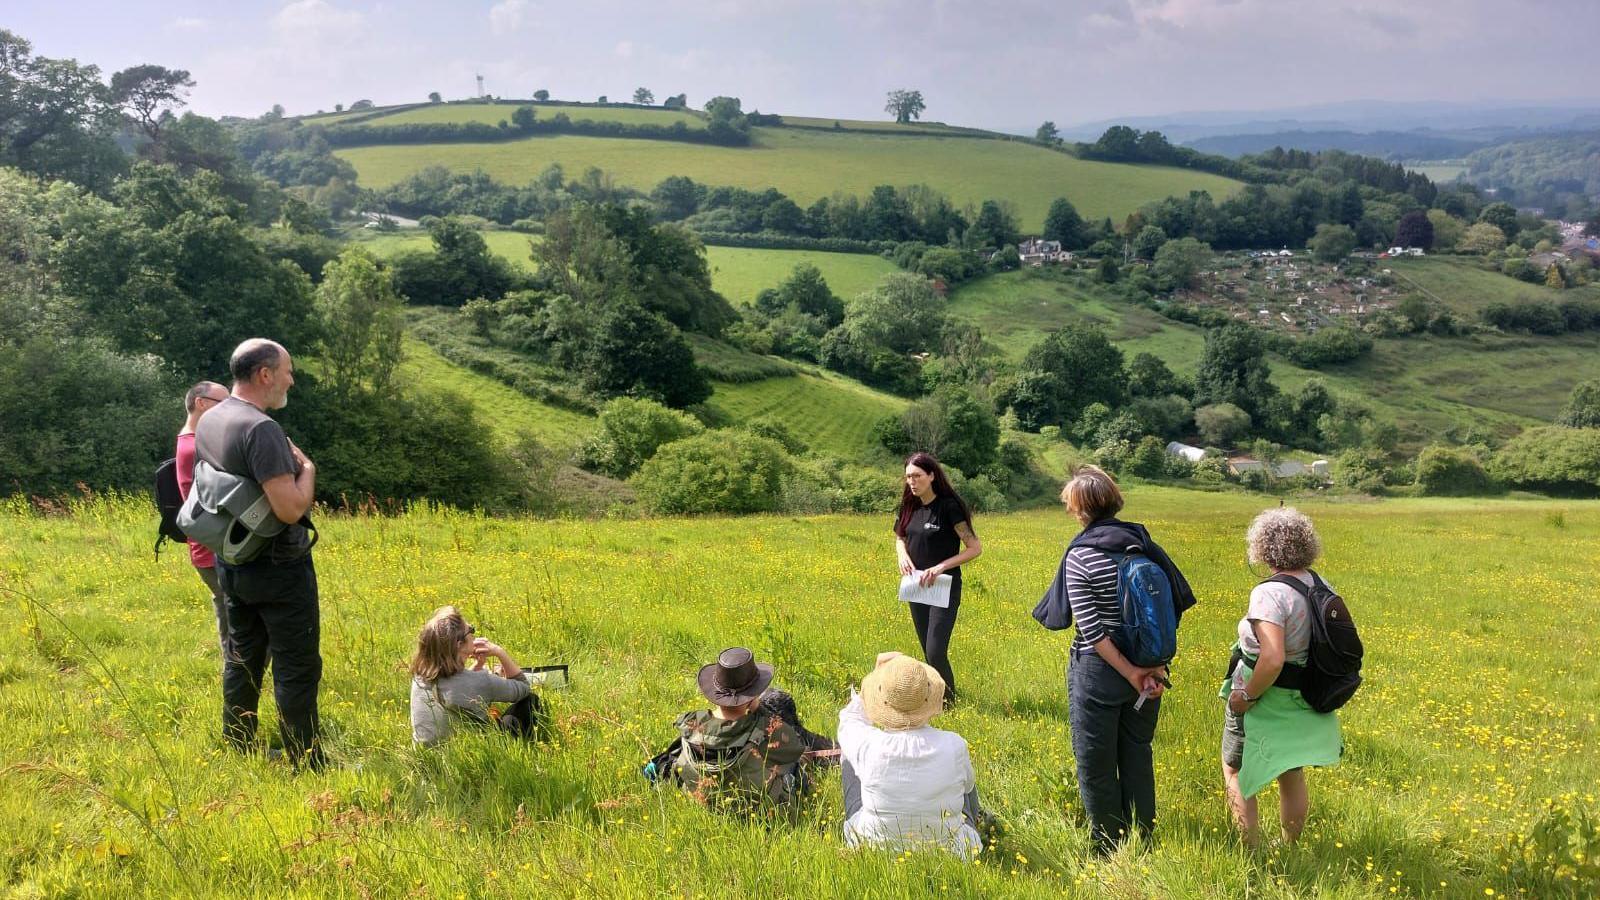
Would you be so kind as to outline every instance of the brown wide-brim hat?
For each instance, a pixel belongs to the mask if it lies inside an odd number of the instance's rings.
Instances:
[[[715,705],[725,707],[742,706],[761,696],[774,678],[774,668],[770,665],[756,662],[751,651],[747,648],[737,647],[724,650],[716,662],[703,666],[699,671],[697,680],[700,692]]]
[[[867,717],[875,726],[887,731],[902,731],[924,726],[942,710],[946,684],[937,671],[925,663],[907,656],[897,656],[877,667],[862,680],[861,695]]]

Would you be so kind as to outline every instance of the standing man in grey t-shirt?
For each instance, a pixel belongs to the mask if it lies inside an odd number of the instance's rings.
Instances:
[[[294,380],[291,356],[280,344],[257,337],[241,343],[231,356],[232,393],[198,423],[195,440],[197,456],[215,468],[257,482],[262,487],[275,517],[288,526],[254,559],[236,565],[217,560],[218,583],[224,595],[233,649],[223,675],[223,729],[226,740],[243,751],[254,743],[262,678],[270,651],[282,741],[292,762],[321,768],[317,695],[321,674],[319,600],[307,516],[314,499],[316,467],[266,412],[283,408]]]

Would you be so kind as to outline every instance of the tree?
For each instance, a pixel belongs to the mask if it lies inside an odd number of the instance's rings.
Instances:
[[[1506,244],[1506,235],[1500,228],[1487,222],[1480,221],[1466,229],[1456,248],[1464,252],[1486,254],[1495,252],[1504,248]]]
[[[74,61],[33,56],[30,43],[13,33],[0,28],[0,166],[13,166],[48,179],[63,178],[104,193],[127,166],[124,152],[113,142],[113,132],[120,119],[96,66],[80,66]]]
[[[599,95],[596,102],[600,104],[605,104],[609,102],[607,95]]]
[[[1559,290],[1567,288],[1568,284],[1562,269],[1558,264],[1552,263],[1547,269],[1544,280],[1544,284],[1548,287]]]
[[[1096,402],[1113,408],[1121,405],[1126,396],[1127,383],[1122,354],[1100,329],[1088,325],[1072,324],[1050,334],[1029,350],[1020,366],[1017,381],[1001,400],[1013,408],[1024,428],[1034,430],[1045,425],[1070,426],[1078,421],[1087,407]]]
[[[1060,241],[1064,249],[1080,249],[1085,246],[1084,237],[1084,222],[1072,203],[1065,198],[1057,198],[1052,203],[1047,213],[1042,234],[1042,239]]]
[[[626,479],[655,454],[661,446],[704,432],[704,426],[694,417],[651,400],[628,397],[618,397],[607,402],[598,415],[599,429],[584,444],[579,453],[579,459],[584,468],[615,478]]]
[[[1496,202],[1485,207],[1479,214],[1478,223],[1487,224],[1497,227],[1507,241],[1515,238],[1519,229],[1518,217],[1515,209],[1511,204],[1504,202]]]
[[[1128,366],[1128,383],[1131,396],[1142,398],[1161,397],[1172,394],[1184,394],[1188,392],[1185,385],[1163,360],[1148,352],[1140,352],[1133,357]]]
[[[1357,246],[1358,239],[1355,230],[1344,224],[1318,224],[1314,235],[1306,243],[1316,261],[1331,263],[1340,261],[1347,257]]]
[[[1211,245],[1186,237],[1164,243],[1155,254],[1154,267],[1157,276],[1169,280],[1175,287],[1190,288],[1197,286],[1200,271],[1214,256]]]
[[[536,113],[534,108],[530,106],[519,106],[513,112],[511,119],[512,125],[521,130],[525,131],[530,130],[534,127],[536,119]]]
[[[654,101],[654,96],[652,92],[644,87],[638,87],[633,94],[633,103],[643,105],[651,105]]]
[[[534,92],[533,99],[539,102],[545,102],[549,100],[550,96],[550,92],[545,89],[539,89]]]
[[[322,357],[327,367],[326,378],[332,390],[345,396],[360,390],[386,396],[392,387],[392,377],[401,357],[402,330],[401,301],[393,286],[391,269],[382,269],[364,248],[352,247],[324,267],[316,295],[316,306],[323,330]]]
[[[985,200],[981,206],[979,214],[969,230],[970,246],[999,248],[1009,244],[1016,244],[1021,237],[1014,212],[1007,203],[993,200]]]
[[[1269,379],[1270,371],[1264,357],[1264,347],[1260,332],[1249,325],[1233,322],[1221,328],[1207,331],[1205,345],[1196,376],[1195,404],[1200,405],[1231,403],[1251,414],[1253,420],[1261,421],[1268,401],[1277,393]]]
[[[646,508],[658,514],[750,513],[776,510],[782,501],[785,484],[794,474],[794,465],[781,445],[769,438],[741,430],[715,430],[665,445],[640,468],[630,481]]]
[[[349,109],[353,111],[365,110],[374,108],[374,104],[372,100],[368,99],[361,99],[351,104]]]
[[[601,315],[596,335],[589,345],[583,361],[585,387],[598,395],[608,397],[627,395],[655,399],[671,407],[680,408],[702,402],[711,396],[711,388],[703,371],[696,366],[692,350],[680,331],[659,315],[634,302],[625,301],[614,304]]]
[[[1527,429],[1506,443],[1491,459],[1489,469],[1495,480],[1513,487],[1592,496],[1600,491],[1600,429],[1549,426]]]
[[[123,109],[151,141],[155,149],[156,159],[160,158],[162,129],[175,118],[173,110],[184,106],[187,90],[196,84],[188,71],[169,69],[158,65],[147,64],[132,67],[114,74],[110,86],[112,102]]]
[[[1578,384],[1573,390],[1567,403],[1557,419],[1557,424],[1568,428],[1600,428],[1600,380],[1589,380]]]
[[[1467,228],[1463,222],[1441,209],[1431,209],[1427,211],[1427,216],[1433,228],[1434,240],[1434,247],[1440,251],[1454,250]]]
[[[442,97],[439,92],[429,92],[428,99],[430,103],[442,103]]]
[[[677,221],[688,217],[696,213],[707,192],[705,187],[685,176],[669,176],[661,181],[651,193],[651,199],[656,205],[662,219],[669,221]]]
[[[1160,247],[1167,242],[1167,235],[1160,227],[1153,225],[1148,225],[1139,230],[1133,242],[1133,252],[1138,259],[1153,260]]]
[[[1035,140],[1040,142],[1050,144],[1059,144],[1061,140],[1058,129],[1053,121],[1046,120],[1036,129]]]
[[[1395,245],[1408,248],[1413,247],[1428,250],[1434,248],[1435,234],[1432,222],[1427,213],[1421,210],[1413,210],[1402,215],[1396,227]]]
[[[1448,495],[1461,496],[1480,495],[1488,492],[1491,486],[1490,480],[1477,453],[1467,448],[1432,445],[1423,449],[1416,459],[1416,483],[1423,494],[1433,496]]]
[[[810,263],[799,263],[788,278],[773,291],[765,291],[757,298],[757,308],[769,315],[778,316],[789,310],[817,319],[823,326],[831,328],[844,320],[844,304],[830,289],[820,270]]]
[[[875,286],[859,295],[845,312],[844,326],[869,347],[882,347],[900,354],[934,349],[945,322],[945,301],[934,290],[927,278],[912,273],[894,273],[886,276]]]
[[[1252,423],[1250,415],[1233,403],[1219,403],[1200,407],[1194,414],[1195,423],[1202,439],[1208,446],[1229,447],[1248,433]]]
[[[688,109],[687,97],[685,93],[671,96],[664,100],[662,106],[667,109],[672,109],[677,110]]]
[[[920,91],[899,89],[888,92],[885,111],[893,115],[897,123],[908,124],[915,119],[919,119],[926,107]]]

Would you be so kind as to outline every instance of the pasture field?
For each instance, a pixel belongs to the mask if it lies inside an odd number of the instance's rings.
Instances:
[[[217,649],[202,588],[181,551],[150,559],[147,501],[84,499],[45,517],[18,499],[0,509],[0,805],[9,827],[0,842],[0,885],[12,896],[1040,897],[1594,897],[1593,849],[1561,815],[1596,811],[1597,725],[1591,578],[1600,561],[1600,505],[1541,501],[1306,502],[1329,551],[1320,568],[1348,598],[1367,644],[1366,685],[1341,715],[1347,751],[1339,767],[1311,772],[1312,815],[1301,845],[1246,852],[1230,837],[1217,762],[1221,721],[1216,689],[1254,575],[1242,563],[1242,532],[1263,498],[1131,487],[1128,517],[1147,522],[1189,575],[1201,602],[1186,617],[1156,740],[1159,816],[1156,842],[1100,861],[1090,855],[1073,773],[1063,678],[1067,635],[1042,631],[1028,616],[1072,530],[1059,510],[975,518],[986,552],[972,565],[952,653],[965,701],[936,722],[968,738],[984,802],[1008,827],[974,864],[938,853],[902,854],[844,849],[837,774],[826,772],[802,823],[768,827],[713,816],[679,794],[649,788],[638,766],[668,741],[675,713],[700,706],[692,676],[724,646],[747,643],[774,665],[809,726],[831,734],[837,711],[878,650],[915,647],[905,611],[893,598],[893,553],[884,516],[538,522],[422,508],[392,519],[323,515],[317,557],[322,603],[322,717],[334,768],[295,776],[281,763],[237,756],[218,745]],[[559,735],[534,748],[467,732],[436,753],[410,747],[405,666],[421,621],[448,602],[525,663],[569,662],[574,684],[550,696]],[[1276,828],[1273,789],[1263,795],[1264,827]],[[275,732],[273,704],[263,699],[264,733]]]
[[[409,250],[430,251],[434,250],[431,236],[421,228],[396,232],[384,233],[367,230],[360,231],[355,240],[379,259],[387,259]],[[537,236],[515,231],[487,230],[481,232],[490,251],[518,267],[530,272],[535,269],[531,259],[531,242],[538,240]]]
[[[524,184],[554,161],[575,175],[594,165],[614,177],[618,183],[648,191],[669,175],[686,175],[702,183],[760,189],[776,187],[803,207],[838,190],[865,197],[875,185],[926,183],[944,192],[959,206],[997,198],[1015,203],[1023,229],[1038,230],[1053,198],[1066,196],[1086,218],[1121,218],[1148,202],[1204,189],[1219,201],[1243,187],[1239,182],[1211,174],[1187,170],[1089,161],[1019,142],[962,138],[854,133],[839,134],[784,128],[758,128],[753,146],[738,148],[660,141],[566,135],[543,136],[505,142],[396,145],[344,148],[335,152],[355,165],[363,187],[386,187],[432,164],[463,172],[482,170],[503,183]]]
[[[680,121],[691,129],[704,129],[706,120],[693,114],[676,110],[617,107],[556,105],[533,102],[505,102],[501,103],[436,104],[405,110],[375,118],[361,124],[377,126],[430,123],[480,123],[494,125],[503,120],[508,121],[519,106],[532,106],[538,119],[549,119],[559,114],[566,114],[571,120],[620,122],[626,124],[655,124],[670,126]]]
[[[883,276],[900,270],[894,263],[874,254],[837,253],[806,250],[780,250],[706,246],[706,253],[712,276],[713,287],[735,305],[750,305],[762,290],[775,287],[788,278],[797,265],[808,263],[818,268],[834,294],[846,302],[876,284]]]
[[[746,422],[758,417],[768,417],[779,421],[814,452],[853,461],[884,454],[870,433],[876,422],[902,411],[909,403],[904,399],[876,390],[844,376],[819,368],[795,364],[799,374],[745,383],[713,382],[714,393],[706,405],[735,422]]]
[[[1413,165],[1408,165],[1406,170],[1424,175],[1437,184],[1443,185],[1454,181],[1462,175],[1466,173],[1469,167],[1461,164],[1426,162]]]
[[[869,131],[891,133],[934,133],[984,135],[989,133],[978,129],[935,122],[914,122],[906,124],[885,120],[862,120],[782,115],[783,125],[813,128],[832,128],[837,123],[842,130]]]
[[[404,357],[398,371],[403,381],[432,388],[450,390],[464,397],[478,409],[481,421],[487,424],[502,442],[510,444],[522,433],[531,433],[546,445],[559,450],[574,450],[595,428],[595,418],[576,411],[542,402],[494,379],[453,363],[420,339],[407,334],[403,345]]]
[[[1392,269],[1402,285],[1416,288],[1445,304],[1458,314],[1476,321],[1480,310],[1493,303],[1515,303],[1531,301],[1556,302],[1572,299],[1600,300],[1600,285],[1590,285],[1564,290],[1558,290],[1522,281],[1499,273],[1481,269],[1472,259],[1435,256],[1420,258],[1400,258],[1379,261],[1380,267]]]

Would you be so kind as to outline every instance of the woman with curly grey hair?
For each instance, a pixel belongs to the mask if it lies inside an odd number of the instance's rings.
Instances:
[[[1321,554],[1321,542],[1310,519],[1292,507],[1267,510],[1256,517],[1246,535],[1249,563],[1268,566],[1274,575],[1253,588],[1245,616],[1240,620],[1228,678],[1219,693],[1227,699],[1222,746],[1222,767],[1232,817],[1246,845],[1255,846],[1259,840],[1256,794],[1275,778],[1279,786],[1282,840],[1292,844],[1302,831],[1310,807],[1304,767],[1336,765],[1343,748],[1336,714],[1313,711],[1296,689],[1278,683],[1287,666],[1291,672],[1307,661],[1312,637],[1311,610],[1306,596],[1286,579],[1295,579],[1309,588],[1318,577],[1309,567]]]

